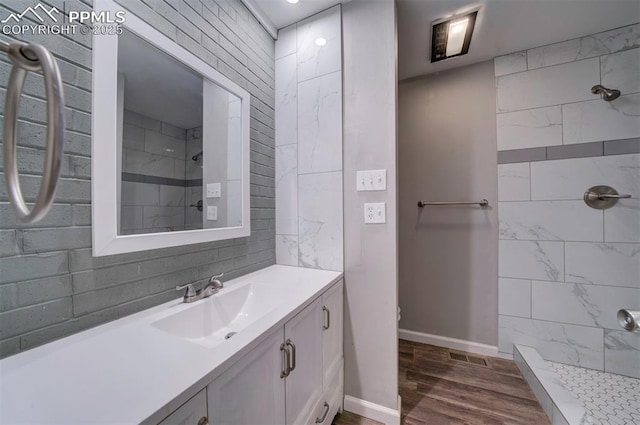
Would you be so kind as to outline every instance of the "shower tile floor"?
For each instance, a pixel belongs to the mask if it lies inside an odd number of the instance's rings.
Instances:
[[[636,379],[619,375],[552,362],[547,362],[558,375],[565,386],[580,402],[588,413],[583,421],[584,425],[635,425],[640,424],[640,379]]]

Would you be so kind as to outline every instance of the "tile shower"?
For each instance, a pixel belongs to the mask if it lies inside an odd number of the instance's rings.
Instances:
[[[123,144],[121,233],[128,234],[174,231],[202,228],[202,213],[197,208],[198,201],[202,202],[202,171],[200,158],[202,154],[201,128],[183,129],[125,109],[123,120]]]
[[[559,371],[575,371],[570,367],[580,367],[640,378],[640,334],[626,332],[620,328],[616,316],[619,308],[640,309],[640,109],[640,25],[636,24],[605,32],[495,58],[499,202],[499,350],[502,356],[511,357],[513,344],[534,347],[545,360],[557,363]],[[621,200],[612,209],[600,210],[589,208],[581,198],[586,189],[601,184],[612,186],[620,193],[631,194],[634,198]],[[589,90],[596,84],[621,90],[621,98],[607,103]]]

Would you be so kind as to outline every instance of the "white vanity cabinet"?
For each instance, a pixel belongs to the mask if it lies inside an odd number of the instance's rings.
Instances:
[[[320,297],[289,321],[285,326],[285,345],[291,349],[292,366],[289,375],[285,378],[286,408],[286,424],[289,425],[306,423],[322,393],[323,379],[322,348],[322,312],[321,298]]]
[[[284,366],[282,353],[280,348],[284,340],[284,331],[282,328],[275,332],[216,379],[208,386],[207,391],[210,424],[266,424],[281,425],[285,423],[285,388],[284,381],[280,376]]]
[[[207,404],[206,389],[203,389],[177,409],[170,415],[162,421],[159,425],[208,425],[207,408]]]
[[[209,423],[213,425],[228,425],[267,424],[281,425],[329,423],[342,404],[342,280],[331,287],[250,352],[214,380],[207,388]],[[325,421],[317,421],[318,417]],[[327,318],[327,308],[330,312]]]
[[[224,290],[210,297],[190,304],[176,299],[120,319],[0,360],[0,390],[0,424],[26,423],[43,424],[86,424],[94,422],[97,414],[101,422],[110,424],[175,425],[267,424],[282,425],[329,425],[343,402],[342,306],[343,286],[341,272],[274,265],[226,282]],[[32,388],[47,388],[56,390],[34,392]],[[83,373],[77,373],[78,364],[84,364]]]
[[[325,292],[321,297],[322,305],[322,353],[323,375],[323,391],[322,396],[314,411],[310,423],[314,424],[329,425],[334,417],[342,409],[343,386],[343,282],[339,281]]]
[[[325,292],[322,296],[322,311],[323,315],[322,322],[322,358],[325,386],[331,381],[331,377],[340,369],[343,359],[343,282],[339,281]]]

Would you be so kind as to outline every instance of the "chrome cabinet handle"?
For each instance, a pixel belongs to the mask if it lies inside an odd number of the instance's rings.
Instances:
[[[209,425],[208,418],[205,416],[199,420],[197,425]]]
[[[326,324],[323,324],[323,330],[326,330],[330,328],[330,310],[325,306],[324,305],[322,309],[325,314],[326,312]]]
[[[280,378],[282,379],[288,377],[291,370],[290,367],[290,353],[288,349],[284,343],[282,343],[280,347],[280,350],[283,354],[283,370],[281,371]]]
[[[329,412],[330,408],[329,404],[326,402],[324,402],[324,411],[322,416],[317,418],[316,417],[315,423],[323,423],[327,416]]]
[[[290,371],[291,371],[295,370],[296,366],[296,347],[294,343],[289,339],[287,339],[286,344],[287,346],[291,347],[291,364],[289,370]]]
[[[3,137],[4,167],[8,198],[15,210],[17,217],[24,223],[34,223],[39,221],[47,214],[53,203],[56,187],[60,175],[63,152],[65,121],[63,85],[57,62],[51,53],[44,47],[38,44],[29,44],[19,41],[8,43],[0,40],[0,51],[5,52],[13,64],[8,80],[5,100]],[[31,211],[26,206],[20,185],[16,154],[17,148],[17,115],[19,103],[27,73],[42,70],[47,103],[47,122],[46,149],[42,179],[35,203]]]

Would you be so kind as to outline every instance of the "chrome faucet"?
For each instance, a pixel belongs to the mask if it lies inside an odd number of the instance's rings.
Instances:
[[[182,290],[186,288],[186,292],[183,298],[183,303],[189,303],[197,301],[201,299],[209,297],[219,292],[225,285],[219,280],[225,273],[220,273],[222,274],[212,276],[208,281],[208,283],[199,291],[196,290],[193,283],[191,283],[181,286],[177,286],[176,289],[177,291]]]

